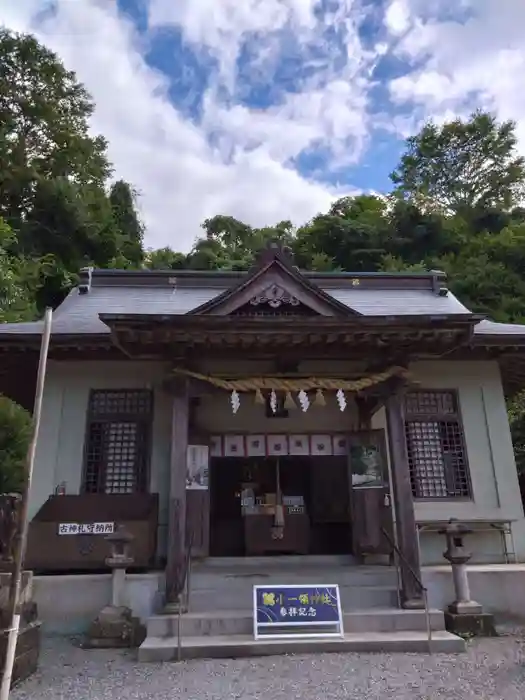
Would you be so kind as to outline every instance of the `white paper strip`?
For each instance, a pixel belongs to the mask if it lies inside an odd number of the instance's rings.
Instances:
[[[348,443],[346,435],[332,435],[333,451],[333,455],[343,456],[348,454]]]
[[[310,451],[309,436],[306,434],[300,434],[296,435],[289,435],[289,454],[296,456],[305,456],[309,455]]]
[[[332,443],[332,439],[330,435],[311,435],[311,455],[332,455],[333,449]]]
[[[229,457],[245,457],[245,436],[241,435],[224,435],[224,456]]]
[[[247,456],[266,456],[266,437],[263,433],[259,435],[250,435],[246,436],[246,452]]]
[[[267,454],[271,456],[284,456],[288,454],[288,436],[284,435],[267,435]]]

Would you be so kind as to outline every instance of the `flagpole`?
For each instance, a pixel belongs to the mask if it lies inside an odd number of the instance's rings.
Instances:
[[[51,308],[47,308],[45,314],[41,342],[35,398],[32,420],[32,433],[26,460],[25,476],[17,525],[18,533],[15,541],[14,564],[13,570],[11,575],[7,618],[10,622],[8,629],[8,639],[1,686],[0,687],[0,700],[8,700],[9,696],[20,622],[20,597],[28,527],[28,503],[34,465],[39,428],[41,419],[42,405],[53,312]]]

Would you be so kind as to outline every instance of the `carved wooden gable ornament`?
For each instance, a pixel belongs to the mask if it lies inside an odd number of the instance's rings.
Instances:
[[[323,291],[294,266],[291,250],[272,240],[259,254],[254,266],[242,281],[192,312],[197,315],[202,314],[244,316],[354,316],[356,313]]]
[[[270,307],[276,309],[282,306],[299,306],[301,303],[297,297],[287,291],[284,287],[274,283],[272,283],[261,292],[250,299],[250,304],[255,307],[267,304]]]

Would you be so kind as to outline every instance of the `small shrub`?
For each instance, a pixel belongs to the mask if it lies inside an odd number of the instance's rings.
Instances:
[[[20,493],[24,480],[25,464],[31,433],[31,416],[29,412],[7,397],[0,395],[0,493]]]

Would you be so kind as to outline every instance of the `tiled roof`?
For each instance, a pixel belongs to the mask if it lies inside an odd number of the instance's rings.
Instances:
[[[100,313],[128,314],[177,315],[186,314],[223,292],[228,286],[194,287],[127,286],[123,285],[103,286],[93,285],[87,294],[80,294],[77,289],[72,290],[53,315],[53,334],[109,334],[109,329],[99,318]],[[431,291],[422,289],[362,289],[325,287],[321,283],[321,289],[345,305],[366,316],[380,316],[469,314],[468,310],[450,293],[446,296],[439,296]],[[0,325],[0,334],[32,334],[41,332],[42,322],[7,324]]]
[[[109,327],[99,319],[99,314],[184,315],[208,302],[246,278],[245,273],[195,273],[183,272],[128,273],[121,271],[95,271],[86,293],[80,293],[78,288],[73,289],[55,312],[53,318],[53,335],[100,335],[109,333]],[[432,274],[422,275],[340,274],[309,274],[308,279],[333,298],[364,316],[449,316],[470,314],[470,312],[452,293],[436,290]],[[497,336],[525,336],[525,325],[496,323],[482,320],[475,328],[475,335],[481,339]],[[42,321],[0,325],[0,336],[41,334]],[[362,278],[361,286],[350,284],[354,277]],[[366,280],[374,279],[372,287]]]
[[[52,330],[54,334],[100,334],[109,333],[109,327],[99,319],[99,313],[132,314],[185,314],[224,290],[215,288],[184,288],[121,286],[93,286],[88,294],[79,294],[78,289],[73,289],[54,313]],[[42,321],[32,323],[8,324],[0,325],[0,333],[20,333],[24,334],[39,333],[42,327]]]
[[[435,315],[468,314],[471,312],[450,292],[445,296],[439,296],[430,290],[418,289],[378,289],[328,288],[324,290],[340,302],[366,316],[377,316],[390,315],[394,316],[411,315]]]
[[[516,324],[498,323],[487,320],[483,320],[475,326],[475,331],[476,335],[484,336],[503,335],[510,336],[508,335],[525,336],[525,325],[521,324]]]

